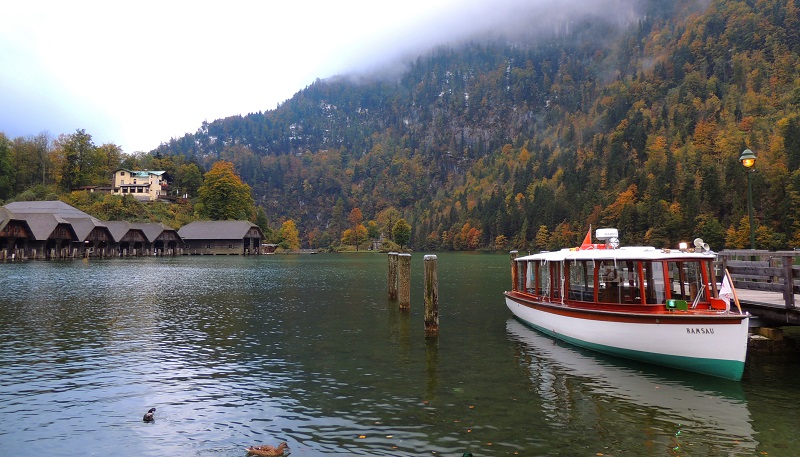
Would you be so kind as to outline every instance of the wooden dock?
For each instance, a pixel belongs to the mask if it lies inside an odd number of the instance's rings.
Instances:
[[[779,251],[775,252],[756,250],[728,250],[718,253],[720,271],[729,270],[742,307],[754,316],[751,326],[766,327],[796,326],[800,324],[800,310],[797,306],[800,293],[800,251]]]

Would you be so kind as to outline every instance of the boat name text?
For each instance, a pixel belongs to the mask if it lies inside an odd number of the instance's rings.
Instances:
[[[687,334],[714,334],[714,329],[712,328],[707,328],[699,327],[695,328],[687,327],[686,330]]]

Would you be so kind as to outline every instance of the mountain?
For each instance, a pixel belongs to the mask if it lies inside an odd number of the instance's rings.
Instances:
[[[645,1],[609,21],[593,17],[553,24],[553,34],[478,40],[438,47],[408,63],[399,74],[347,75],[314,82],[275,109],[203,123],[197,132],[165,143],[151,153],[157,157],[182,155],[209,165],[216,160],[230,160],[273,222],[293,218],[311,246],[338,241],[350,210],[358,207],[366,218],[386,222],[403,216],[412,226],[412,246],[460,250],[488,246],[537,249],[578,243],[591,225],[619,227],[624,242],[672,246],[700,235],[716,249],[745,246],[747,239],[747,177],[737,159],[745,147],[757,152],[757,172],[751,174],[759,248],[800,246],[800,15],[797,0],[721,1],[701,2],[686,0],[674,2]]]

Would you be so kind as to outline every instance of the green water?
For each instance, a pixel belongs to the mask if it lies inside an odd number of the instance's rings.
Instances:
[[[423,322],[423,254],[412,255],[412,311],[403,313],[386,296],[386,255],[376,254],[329,254],[298,256],[154,258],[0,264],[0,418],[0,446],[3,455],[196,455],[245,456],[245,446],[288,441],[292,456],[353,455],[386,456],[459,456],[467,450],[477,456],[665,456],[797,455],[793,445],[800,398],[794,387],[800,368],[795,358],[750,357],[743,381],[738,383],[627,362],[584,351],[556,341],[519,324],[505,308],[502,292],[510,282],[508,255],[439,253],[440,336],[425,340]],[[157,407],[155,424],[140,420],[149,407]]]

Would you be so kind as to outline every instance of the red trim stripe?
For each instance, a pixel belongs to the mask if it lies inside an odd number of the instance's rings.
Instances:
[[[549,313],[577,319],[615,322],[653,324],[702,325],[712,324],[729,325],[738,325],[748,315],[730,314],[721,314],[717,311],[692,310],[688,311],[669,311],[662,305],[649,305],[658,308],[651,311],[636,313],[618,309],[622,307],[642,307],[635,305],[620,305],[603,309],[580,307],[573,304],[550,303],[538,301],[532,296],[516,292],[505,292],[505,296],[522,306]]]

